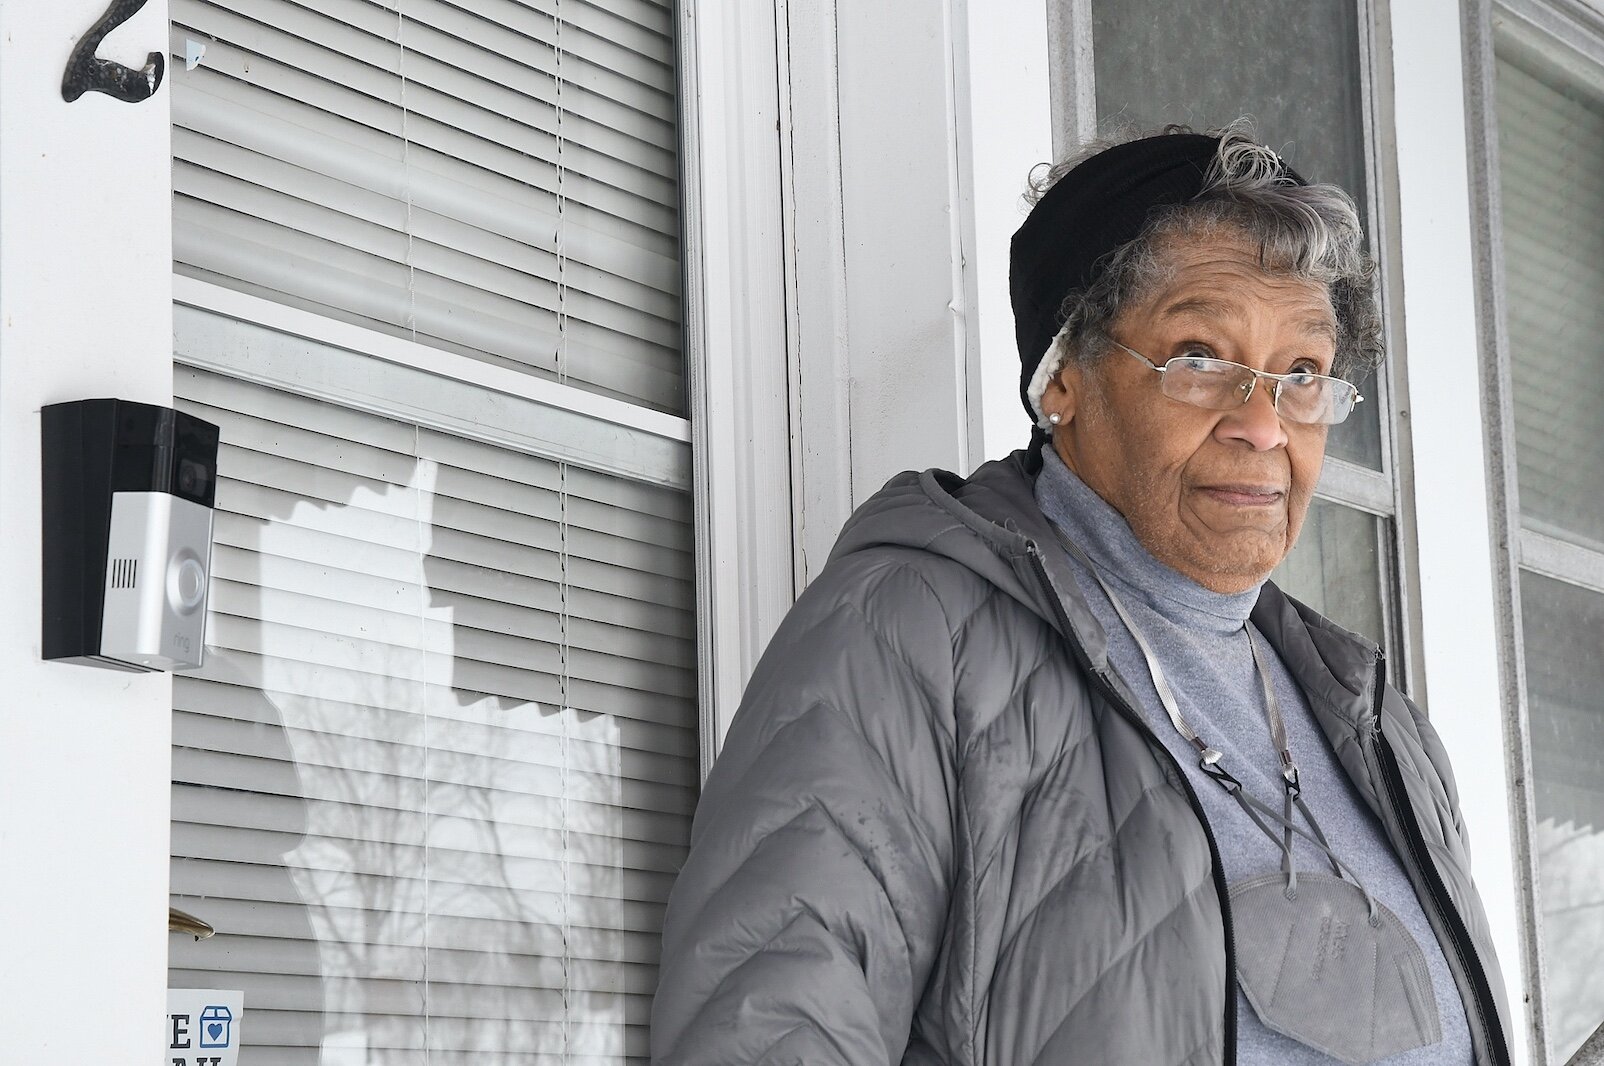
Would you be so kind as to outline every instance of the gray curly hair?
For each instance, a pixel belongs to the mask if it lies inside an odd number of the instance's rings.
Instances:
[[[1061,329],[1036,370],[1027,393],[1039,418],[1042,390],[1069,360],[1094,363],[1112,350],[1109,329],[1127,307],[1140,302],[1170,273],[1164,248],[1175,239],[1210,235],[1223,230],[1258,244],[1260,264],[1268,271],[1321,283],[1327,288],[1338,329],[1333,375],[1356,382],[1379,364],[1383,353],[1381,315],[1375,289],[1376,265],[1364,248],[1364,232],[1355,203],[1345,191],[1331,184],[1293,185],[1280,176],[1282,164],[1276,153],[1255,140],[1248,120],[1242,119],[1207,133],[1221,142],[1201,193],[1190,201],[1153,210],[1137,237],[1109,254],[1095,280],[1086,288],[1069,293],[1060,310]],[[1086,159],[1116,145],[1149,136],[1195,132],[1187,126],[1171,124],[1153,133],[1132,132],[1086,144],[1066,160],[1032,174],[1026,200],[1034,205],[1056,182]]]

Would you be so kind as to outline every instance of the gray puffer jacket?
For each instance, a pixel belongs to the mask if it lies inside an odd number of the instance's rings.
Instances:
[[[669,902],[650,1039],[657,1064],[1123,1064],[1153,1066],[1234,1062],[1232,924],[1212,833],[1189,785],[1105,660],[1103,635],[1065,567],[1031,492],[1040,457],[1020,451],[965,480],[939,471],[898,475],[850,519],[828,564],[789,614],[760,662],[699,804],[690,854]],[[1402,858],[1455,972],[1480,1064],[1507,1064],[1507,1007],[1443,749],[1427,721],[1389,685],[1374,649],[1266,584],[1252,618],[1298,680],[1339,760]]]

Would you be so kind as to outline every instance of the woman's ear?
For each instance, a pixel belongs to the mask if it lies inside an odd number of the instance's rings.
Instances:
[[[1067,362],[1048,381],[1042,393],[1040,404],[1044,416],[1049,418],[1056,413],[1059,417],[1057,425],[1065,425],[1072,421],[1078,409],[1083,386],[1081,365],[1072,360]]]

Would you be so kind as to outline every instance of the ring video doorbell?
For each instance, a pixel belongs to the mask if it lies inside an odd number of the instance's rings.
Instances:
[[[216,425],[169,408],[114,399],[94,399],[45,406],[42,413],[43,589],[43,658],[140,671],[193,669],[202,665],[219,431]]]

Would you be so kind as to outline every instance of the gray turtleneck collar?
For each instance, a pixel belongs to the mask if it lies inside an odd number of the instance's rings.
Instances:
[[[1043,466],[1036,484],[1036,499],[1045,514],[1088,555],[1104,578],[1111,581],[1123,598],[1127,593],[1176,625],[1225,635],[1242,630],[1259,596],[1260,585],[1236,594],[1215,593],[1156,559],[1140,542],[1124,518],[1071,471],[1051,446],[1042,448]]]

